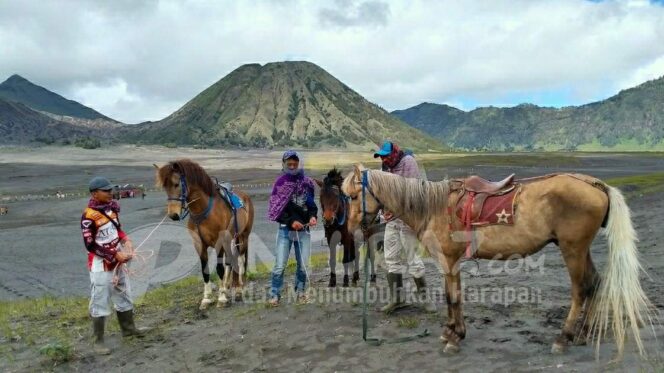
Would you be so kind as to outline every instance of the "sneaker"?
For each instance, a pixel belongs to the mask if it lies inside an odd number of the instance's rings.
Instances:
[[[297,297],[297,304],[306,304],[310,303],[310,301],[309,296],[305,293],[299,293]]]
[[[279,298],[277,297],[273,297],[268,300],[267,305],[271,307],[278,307],[279,305]]]

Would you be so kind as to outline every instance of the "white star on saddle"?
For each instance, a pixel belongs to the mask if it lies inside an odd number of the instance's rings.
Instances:
[[[498,218],[497,223],[502,223],[509,224],[508,218],[513,214],[508,214],[504,208],[501,212],[496,214]]]

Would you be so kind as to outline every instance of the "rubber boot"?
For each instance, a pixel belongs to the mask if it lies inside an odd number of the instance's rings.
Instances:
[[[427,287],[426,282],[424,276],[419,278],[413,278],[417,289],[418,300],[421,306],[426,312],[431,313],[435,313],[437,310],[436,306],[431,302],[427,293]]]
[[[387,314],[388,314],[394,311],[407,305],[405,302],[403,295],[403,289],[402,274],[398,273],[388,273],[387,276],[389,290],[390,302],[379,310]]]
[[[371,274],[370,277],[370,283],[375,285],[376,283],[376,274]]]
[[[352,280],[352,284],[353,286],[357,286],[358,283],[360,278],[359,273],[357,271],[353,273]]]
[[[343,281],[343,287],[349,287],[349,276],[346,274],[344,274]]]
[[[111,353],[111,350],[104,345],[104,339],[105,317],[92,317],[93,327],[93,350],[95,354],[100,355],[107,355]]]
[[[334,273],[330,273],[330,277],[328,287],[336,287],[336,274]]]
[[[143,337],[146,330],[145,328],[138,329],[135,325],[134,320],[133,313],[133,309],[128,311],[120,312],[119,310],[117,313],[118,320],[122,333],[122,337],[134,336],[139,337]]]

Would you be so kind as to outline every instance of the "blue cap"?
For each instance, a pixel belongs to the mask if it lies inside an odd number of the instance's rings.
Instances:
[[[388,156],[392,151],[392,143],[389,141],[385,141],[379,150],[374,153],[374,158],[376,158],[380,156]]]
[[[114,188],[113,187],[109,180],[103,177],[97,176],[99,177],[95,177],[90,181],[89,185],[89,189],[90,191],[99,190],[111,190]]]
[[[299,156],[297,152],[297,151],[292,150],[288,150],[286,151],[285,151],[282,157],[282,161],[284,162],[289,159],[294,159],[298,161],[299,161]]]

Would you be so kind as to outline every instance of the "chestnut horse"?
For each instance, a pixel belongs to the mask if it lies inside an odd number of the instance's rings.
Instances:
[[[349,287],[349,272],[351,265],[354,265],[354,270],[352,278],[352,285],[356,286],[359,279],[359,263],[360,259],[359,250],[359,246],[355,242],[354,236],[348,229],[348,197],[341,192],[341,186],[343,181],[343,177],[337,169],[333,168],[328,173],[322,181],[314,179],[321,189],[320,194],[320,204],[322,211],[322,218],[324,225],[325,236],[327,241],[330,252],[329,264],[331,273],[328,287],[336,287],[336,276],[335,272],[336,262],[336,248],[339,243],[343,246],[343,257],[342,261],[344,268],[343,287]],[[370,260],[371,266],[371,271],[370,282],[375,284],[376,280],[374,261],[374,245],[369,245],[368,258],[364,260]]]
[[[594,339],[599,354],[599,342],[611,330],[621,357],[627,332],[631,331],[640,353],[644,352],[639,329],[646,317],[650,318],[651,304],[642,289],[639,278],[642,268],[638,260],[635,231],[632,225],[629,208],[620,190],[592,177],[578,174],[558,174],[519,181],[521,190],[517,199],[518,207],[513,225],[492,225],[475,228],[475,234],[481,237],[475,256],[481,259],[504,259],[532,255],[551,242],[559,246],[571,280],[571,306],[561,332],[553,344],[552,352],[561,353],[569,343]],[[369,220],[383,207],[391,211],[415,230],[419,239],[433,257],[437,258],[443,270],[448,317],[441,339],[445,345],[444,352],[457,352],[466,332],[461,304],[462,298],[459,266],[468,243],[458,237],[466,233],[462,220],[447,212],[449,207],[452,211],[463,192],[463,180],[446,180],[434,182],[411,179],[375,170],[367,170],[361,165],[356,165],[353,172],[346,177],[342,186],[343,192],[350,196],[349,229],[355,230]],[[605,271],[601,276],[597,273],[590,254],[591,243],[602,225],[608,240],[608,259]],[[580,328],[575,324],[586,303]]]
[[[251,200],[245,192],[237,190],[232,191],[242,200],[244,206],[236,210],[235,215],[227,202],[222,199],[213,180],[199,164],[187,159],[173,161],[162,167],[155,166],[157,170],[156,178],[157,185],[163,187],[168,197],[167,212],[171,219],[178,221],[190,215],[187,226],[200,259],[204,284],[204,290],[200,308],[204,309],[212,303],[212,287],[209,281],[208,260],[208,247],[213,247],[217,255],[216,269],[220,282],[217,306],[225,306],[228,301],[227,293],[231,285],[240,286],[240,293],[235,293],[239,299],[245,281],[248,255],[249,239],[253,224],[254,208]]]

